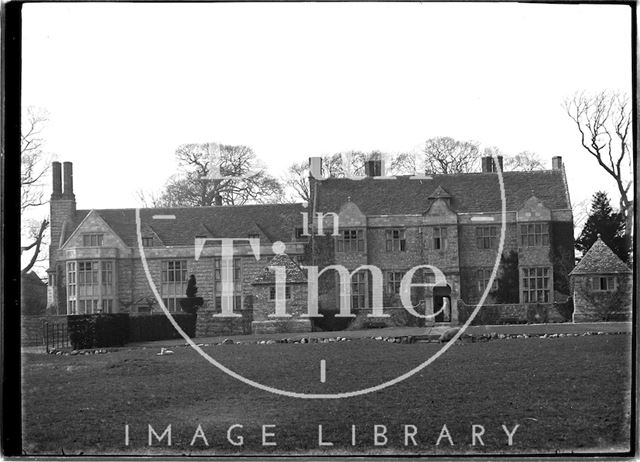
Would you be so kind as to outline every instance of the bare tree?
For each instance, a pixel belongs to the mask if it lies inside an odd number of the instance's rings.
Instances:
[[[44,141],[41,135],[48,118],[46,112],[33,107],[28,107],[21,128],[21,200],[20,207],[23,220],[21,256],[31,255],[26,265],[22,268],[21,273],[26,274],[33,268],[35,264],[46,259],[46,254],[43,250],[46,245],[45,238],[49,223],[47,218],[37,221],[24,219],[25,212],[48,203],[45,199],[42,181],[48,169],[48,163],[43,150]]]
[[[564,100],[564,107],[568,115],[574,122],[580,134],[582,146],[614,180],[620,195],[620,210],[627,218],[631,208],[631,204],[628,194],[632,184],[632,170],[631,135],[630,131],[631,123],[631,108],[626,95],[603,91],[596,94],[590,95],[580,93]],[[630,226],[627,226],[627,234],[630,233]]]
[[[303,161],[304,162],[298,162],[290,165],[283,180],[284,185],[289,188],[291,191],[289,196],[290,200],[294,202],[301,199],[303,202],[310,203],[310,191],[308,178],[309,172],[308,163]]]
[[[176,151],[176,156],[181,172],[169,178],[164,189],[160,195],[148,195],[138,192],[139,199],[144,203],[159,207],[234,205],[242,205],[246,203],[268,203],[277,201],[282,198],[282,187],[277,179],[268,174],[251,148],[243,145],[220,145],[212,143],[203,144],[187,144],[179,146]]]
[[[545,166],[543,161],[539,155],[533,152],[527,151],[523,151],[515,155],[510,155],[506,154],[497,147],[493,146],[484,149],[483,154],[485,156],[503,156],[504,170],[507,171],[529,171],[544,170]]]
[[[514,171],[529,171],[544,170],[545,166],[544,162],[538,154],[528,151],[523,151],[513,156],[505,156],[504,163],[505,170]]]
[[[425,166],[425,173],[430,174],[443,174],[466,173],[477,170],[480,155],[478,143],[471,141],[462,141],[456,140],[450,137],[436,137],[426,141],[424,150]]]
[[[415,154],[416,153],[407,152],[396,155],[391,162],[390,167],[392,174],[399,175],[411,175],[415,174],[420,173],[419,160]]]
[[[415,169],[409,171],[410,167],[406,167],[414,160],[411,154],[404,154],[392,155],[375,150],[368,153],[353,150],[322,156],[323,177],[344,178],[350,176],[365,176],[365,162],[371,160],[385,160],[390,164],[390,174],[401,174],[408,173],[414,173]],[[310,202],[310,192],[308,180],[309,170],[307,162],[299,162],[291,165],[283,178],[283,183],[289,190],[288,199],[294,201],[301,200],[305,202]]]

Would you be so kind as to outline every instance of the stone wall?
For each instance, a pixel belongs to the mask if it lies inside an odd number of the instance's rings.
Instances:
[[[285,300],[286,313],[293,316],[289,318],[271,318],[268,316],[275,313],[275,300],[270,300],[270,290],[272,286],[268,284],[255,284],[253,287],[254,296],[253,297],[253,321],[251,325],[252,332],[257,334],[287,332],[310,332],[312,328],[311,318],[302,318],[301,316],[307,313],[308,300],[307,299],[307,285],[300,283],[288,283],[287,286],[290,287],[290,298]]]
[[[21,346],[39,346],[44,345],[43,330],[43,325],[46,321],[51,324],[61,324],[66,327],[67,323],[67,319],[66,315],[62,315],[58,316],[54,315],[32,316],[21,315]]]
[[[572,277],[574,305],[573,322],[623,321],[627,321],[631,320],[632,314],[632,293],[633,287],[631,274],[620,274],[614,276],[616,280],[617,290],[612,292],[594,291],[592,287],[592,283],[591,278],[596,277],[595,275],[577,275]]]
[[[215,310],[205,308],[198,310],[196,324],[196,337],[207,337],[225,335],[245,335],[251,333],[252,313],[251,309],[239,311],[240,317],[214,317]]]
[[[561,314],[560,307],[556,304],[519,304],[484,304],[470,325],[488,325],[511,324],[538,323],[549,323],[566,322],[571,321]],[[467,321],[470,315],[477,306],[473,304],[466,304],[460,300],[458,302],[458,323],[463,324]]]

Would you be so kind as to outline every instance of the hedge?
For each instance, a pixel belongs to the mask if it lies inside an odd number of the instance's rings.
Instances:
[[[82,349],[100,347],[122,346],[128,341],[129,327],[129,315],[126,313],[99,313],[101,314],[68,315],[67,318],[69,338],[71,344],[74,349]]]
[[[69,339],[73,349],[81,349],[122,346],[129,342],[161,340],[180,338],[180,335],[164,314],[150,314],[130,315],[126,313],[99,313],[101,314],[67,315]],[[180,313],[172,313],[173,318],[189,337],[195,337],[196,319],[196,314]]]
[[[156,313],[152,314],[142,314],[129,316],[129,341],[134,342],[160,340],[173,339],[181,337],[179,333],[173,326],[167,317],[162,313]],[[190,337],[195,337],[196,323],[196,315],[187,313],[172,313],[172,316],[181,328]]]

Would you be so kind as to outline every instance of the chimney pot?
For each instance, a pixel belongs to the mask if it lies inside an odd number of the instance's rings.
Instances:
[[[52,183],[53,181],[52,190],[52,194],[51,199],[59,199],[62,195],[62,176],[61,163],[55,160],[52,164]]]

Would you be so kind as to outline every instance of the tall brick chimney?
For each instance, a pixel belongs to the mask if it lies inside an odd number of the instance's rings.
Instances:
[[[75,201],[75,197],[73,191],[73,171],[71,162],[64,162],[63,167],[64,180],[63,185],[64,186],[63,193],[63,198]]]
[[[562,170],[563,167],[562,158],[561,156],[556,156],[552,157],[552,169],[555,170]]]
[[[309,160],[309,172],[310,176],[317,179],[321,179],[322,171],[322,158],[320,157],[310,157]]]
[[[381,158],[376,160],[369,160],[365,161],[365,176],[370,177],[379,177],[384,175],[383,170],[383,162]]]
[[[61,198],[62,194],[62,176],[61,163],[56,161],[55,160],[52,164],[53,189],[52,190],[51,200],[56,200]]]
[[[52,183],[52,193],[50,203],[50,234],[49,257],[49,268],[48,272],[53,284],[50,290],[51,299],[47,302],[55,307],[57,314],[66,314],[66,293],[63,276],[65,271],[64,263],[60,262],[59,247],[73,230],[76,211],[76,203],[73,191],[72,162],[63,162],[63,173],[60,162],[52,162],[52,169],[53,178]]]
[[[495,164],[493,157],[489,156],[485,156],[481,158],[482,173],[492,173],[498,171]],[[503,156],[496,156],[498,161],[499,166],[501,171],[504,171],[503,166]]]

